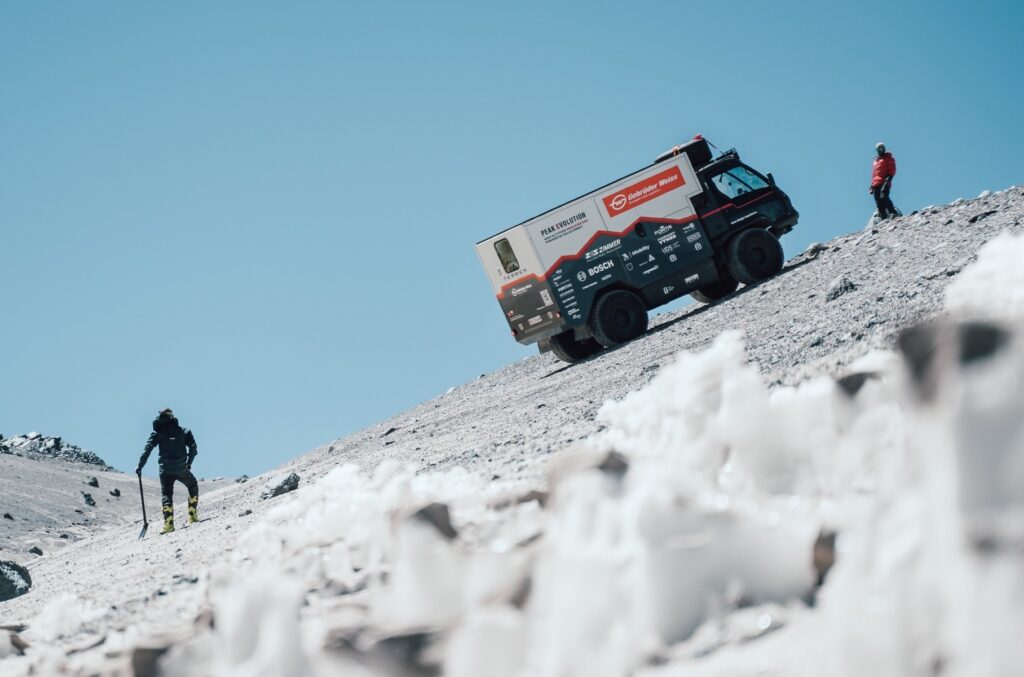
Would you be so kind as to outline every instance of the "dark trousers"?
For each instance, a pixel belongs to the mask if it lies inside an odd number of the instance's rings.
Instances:
[[[889,190],[880,185],[871,189],[875,201],[878,214],[880,218],[884,219],[897,216],[897,211],[892,201],[889,196]]]
[[[175,481],[179,481],[185,485],[188,490],[190,497],[197,498],[199,493],[197,480],[189,470],[185,470],[182,474],[161,474],[160,478],[162,493],[162,504],[165,508],[173,506],[173,493]]]

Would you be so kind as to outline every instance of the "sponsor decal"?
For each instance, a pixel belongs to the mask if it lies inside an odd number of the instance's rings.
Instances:
[[[699,274],[695,274],[685,278],[685,283],[687,284],[691,284],[699,279]]]
[[[533,287],[532,283],[522,287],[512,289],[510,293],[513,297],[518,296],[527,292]]]
[[[586,271],[581,271],[577,273],[577,279],[581,282],[585,281],[587,279],[587,275]]]
[[[676,239],[677,237],[675,233],[669,233],[669,234],[662,236],[658,238],[658,244],[663,245]]]
[[[613,259],[610,259],[588,269],[587,272],[590,276],[594,276],[599,274],[614,267],[615,264]]]
[[[674,166],[636,183],[625,187],[615,193],[603,198],[603,202],[608,212],[609,216],[614,217],[620,214],[685,185],[685,180],[678,166]]]
[[[585,255],[585,260],[589,261],[593,258],[595,258],[617,249],[621,246],[621,240],[615,240],[615,241],[605,244],[595,249],[588,251]]]
[[[578,213],[561,220],[556,223],[546,226],[540,229],[540,234],[546,244],[554,241],[580,229],[588,220],[585,210]]]
[[[524,266],[510,273],[504,273],[502,269],[498,268],[496,272],[498,277],[506,283],[519,278],[529,273],[529,269]]]
[[[674,291],[675,287],[673,286],[664,286],[663,289],[663,294],[667,295],[673,291]]]
[[[542,317],[540,316],[535,316],[530,318],[529,317],[528,323],[530,326],[534,326],[538,324],[542,321]]]
[[[631,257],[649,251],[651,245],[645,245],[641,247],[630,252],[629,253]]]
[[[655,229],[654,234],[658,236],[662,235],[672,230],[672,225],[668,224],[664,224]]]
[[[758,212],[754,211],[736,219],[730,222],[731,225],[735,225],[744,221],[758,214]]]
[[[541,290],[540,296],[545,306],[549,306],[554,305],[550,294],[548,290]]]
[[[686,237],[687,242],[691,243],[701,239],[701,237],[700,233],[693,233],[689,235]]]

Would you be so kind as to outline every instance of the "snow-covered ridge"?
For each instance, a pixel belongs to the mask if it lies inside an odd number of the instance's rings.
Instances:
[[[31,432],[23,435],[19,435],[6,439],[0,433],[0,453],[17,455],[29,458],[43,459],[50,458],[61,460],[95,465],[103,469],[114,469],[94,453],[73,444],[65,443],[61,437],[44,436],[37,432]]]

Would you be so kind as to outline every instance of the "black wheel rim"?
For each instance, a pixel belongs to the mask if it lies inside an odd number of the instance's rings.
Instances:
[[[777,267],[774,249],[764,240],[771,237],[770,233],[763,231],[750,231],[749,235],[741,254],[741,259],[746,269],[756,278],[763,279],[775,273]]]
[[[635,323],[635,317],[631,311],[623,307],[613,309],[611,321],[612,325],[619,331],[627,331]]]
[[[769,258],[766,250],[762,247],[759,246],[752,249],[749,256],[751,268],[764,269]]]
[[[621,343],[631,340],[641,333],[637,314],[635,309],[625,304],[617,304],[607,310],[605,327],[606,335],[617,343]]]

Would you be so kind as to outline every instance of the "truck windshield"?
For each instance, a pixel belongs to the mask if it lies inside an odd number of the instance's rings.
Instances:
[[[502,266],[506,274],[519,270],[520,266],[516,256],[507,238],[504,238],[495,242],[494,246]]]
[[[714,184],[727,198],[734,198],[749,192],[768,187],[768,183],[746,168],[741,166],[736,166],[711,178]]]

